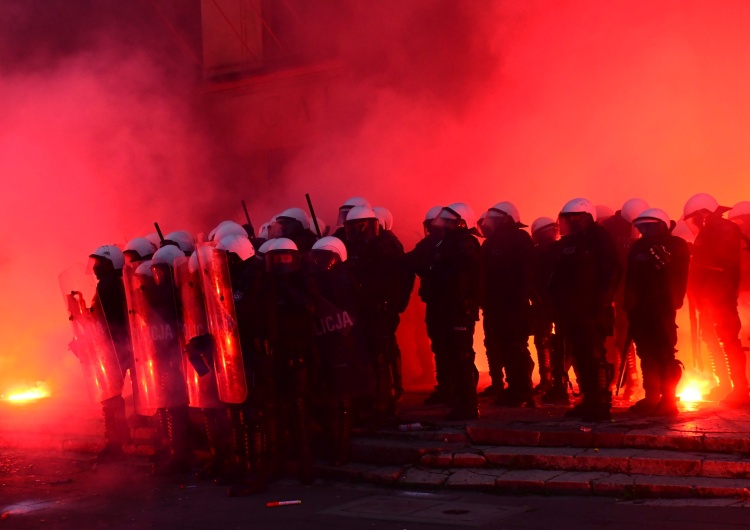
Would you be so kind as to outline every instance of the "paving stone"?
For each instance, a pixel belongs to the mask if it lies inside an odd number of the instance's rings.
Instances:
[[[526,446],[535,446],[539,444],[540,432],[533,430],[506,429],[479,425],[469,425],[465,430],[474,444],[501,445]]]
[[[640,449],[630,448],[622,449],[612,448],[596,449],[588,449],[576,456],[574,464],[575,469],[582,471],[601,471],[611,473],[628,473],[630,458],[644,452]]]
[[[709,458],[703,461],[701,468],[700,475],[707,477],[740,478],[750,478],[750,460],[744,459],[738,456],[732,459],[719,459],[715,457]]]
[[[750,481],[741,479],[716,478],[712,477],[703,477],[696,483],[695,488],[698,496],[703,497],[733,497],[746,499],[750,499],[750,490],[747,489],[750,487]]]
[[[494,489],[497,478],[496,476],[478,473],[474,470],[464,469],[459,469],[454,471],[445,483],[445,487],[459,488],[482,489]]]
[[[624,445],[625,434],[620,432],[594,432],[592,447],[599,448],[618,448]]]
[[[576,447],[592,447],[594,443],[594,432],[586,432],[578,430],[578,431],[541,431],[538,445],[548,447],[563,447],[567,446]]]
[[[363,478],[364,473],[374,470],[374,466],[358,463],[351,463],[341,466],[335,466],[325,463],[318,462],[315,466],[316,473],[322,477],[337,480],[357,481]]]
[[[631,490],[634,483],[634,480],[632,476],[625,474],[611,474],[610,476],[592,480],[592,491],[595,495],[618,496],[624,495]]]
[[[656,475],[695,476],[700,473],[703,457],[694,454],[682,452],[674,452],[659,450],[645,451],[630,458],[629,464],[629,472],[633,474]]]
[[[732,436],[725,434],[706,433],[703,440],[703,446],[706,451],[730,453],[750,453],[750,437],[736,434]]]
[[[450,474],[413,468],[412,468],[407,470],[400,480],[400,484],[410,486],[435,487],[441,487],[448,479]]]
[[[602,472],[579,472],[573,471],[571,472],[566,472],[551,479],[546,482],[547,491],[551,493],[576,494],[582,494],[587,495],[592,493],[592,481],[608,477],[610,473]]]
[[[554,470],[511,470],[496,479],[496,487],[503,490],[522,493],[526,492],[535,493],[540,493],[545,491],[545,483],[549,480],[563,473],[562,471]]]
[[[388,466],[384,467],[381,467],[367,471],[362,474],[362,478],[367,481],[379,484],[392,484],[398,482],[404,472],[404,468],[393,466]]]
[[[529,468],[536,467],[544,469],[573,469],[576,456],[584,450],[579,448],[535,447],[499,447],[485,451],[484,455],[487,460],[493,464],[511,468]]]
[[[456,467],[482,467],[486,465],[487,461],[485,457],[480,454],[472,453],[457,453],[453,455],[453,465]]]
[[[444,453],[432,454],[426,454],[421,457],[420,461],[420,465],[427,467],[447,468],[452,466],[453,462],[453,455],[450,453]]]
[[[630,491],[634,496],[653,497],[689,497],[694,496],[698,493],[695,488],[696,477],[651,476],[649,475],[631,475],[633,478],[633,485]]]
[[[634,430],[628,432],[624,438],[623,445],[627,447],[637,447],[659,449],[672,449],[688,451],[700,451],[704,449],[703,439],[703,435],[667,435],[660,431],[648,430]]]

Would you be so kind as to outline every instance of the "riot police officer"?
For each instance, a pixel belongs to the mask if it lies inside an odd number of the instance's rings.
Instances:
[[[356,398],[369,395],[374,389],[373,373],[369,357],[364,326],[358,307],[360,287],[345,264],[347,260],[347,252],[343,242],[334,237],[324,237],[315,243],[308,256],[308,264],[310,295],[315,308],[315,338],[316,376],[313,382],[316,403],[323,411],[327,445],[331,447],[331,460],[334,465],[343,465],[349,461],[351,445],[350,440],[353,422],[353,404]]]
[[[625,356],[626,369],[623,395],[625,399],[630,399],[638,386],[638,377],[635,350],[631,347],[627,352],[623,352],[626,339],[628,321],[624,308],[624,283],[620,282],[615,293],[615,317],[614,334],[608,338],[606,344],[609,359],[615,367],[620,365],[622,357]],[[597,218],[597,222],[605,228],[615,243],[620,266],[625,272],[628,254],[634,242],[638,237],[638,233],[633,224],[633,220],[643,211],[649,207],[645,200],[638,198],[631,198],[623,203],[622,208],[604,221]],[[616,386],[617,382],[613,380],[609,383],[611,387]]]
[[[531,224],[531,236],[535,245],[530,257],[532,330],[538,360],[540,383],[535,391],[542,394],[542,402],[550,404],[570,404],[567,390],[569,362],[558,338],[558,334],[553,332],[554,326],[554,312],[549,290],[549,286],[559,252],[557,243],[558,237],[558,226],[554,219],[547,217],[539,217]]]
[[[572,417],[580,417],[586,421],[601,421],[610,419],[611,393],[609,386],[614,371],[611,364],[607,362],[604,344],[606,336],[611,335],[614,322],[613,297],[621,272],[614,243],[605,230],[595,222],[596,209],[591,202],[581,197],[570,201],[564,205],[559,215],[561,235],[560,252],[551,281],[550,287],[555,309],[555,321],[559,326],[565,342],[565,349],[569,347],[578,378],[583,401],[566,414]]]
[[[498,404],[506,406],[534,406],[531,378],[534,366],[528,346],[528,338],[530,334],[529,275],[529,259],[534,245],[530,236],[523,228],[517,207],[509,202],[500,202],[488,210],[482,227],[486,238],[481,247],[481,264],[480,305],[482,309],[486,350],[490,373]],[[503,389],[503,368],[507,374],[508,389]]]
[[[267,334],[273,368],[275,398],[278,408],[279,433],[288,433],[283,440],[289,456],[293,455],[296,459],[300,480],[304,483],[310,483],[314,480],[313,473],[308,409],[309,387],[309,364],[312,357],[314,325],[313,315],[314,309],[309,297],[307,284],[301,261],[301,253],[290,239],[278,238],[273,241],[265,255],[268,274],[264,286],[264,306],[266,310]]]
[[[475,236],[475,216],[470,207],[464,203],[454,203],[443,208],[431,226],[438,231],[440,239],[433,252],[428,270],[423,278],[426,304],[426,324],[436,356],[444,359],[446,369],[451,375],[447,391],[454,407],[445,418],[449,420],[465,420],[478,418],[479,412],[477,394],[478,372],[474,363],[473,334],[478,317],[480,254],[480,245]]]
[[[641,360],[645,398],[630,407],[631,411],[646,415],[676,415],[678,411],[676,404],[676,389],[682,374],[682,363],[675,359],[675,348],[677,341],[676,311],[682,306],[686,291],[690,256],[686,241],[670,234],[670,219],[664,210],[652,208],[643,211],[634,219],[634,225],[643,236],[633,244],[628,256],[624,300],[629,323],[629,333],[637,346],[637,353]]]
[[[97,280],[96,293],[91,305],[91,311],[93,315],[106,323],[113,342],[122,378],[129,369],[133,379],[133,355],[126,311],[125,294],[122,276],[124,261],[123,252],[114,245],[104,245],[96,249],[90,256],[91,269]],[[105,446],[96,458],[101,462],[120,459],[124,456],[123,445],[130,441],[130,430],[126,418],[125,401],[120,393],[101,402],[104,416]]]
[[[716,364],[726,363],[733,389],[721,402],[727,406],[736,407],[747,405],[750,401],[746,371],[746,358],[739,336],[741,325],[737,309],[740,281],[741,261],[740,256],[742,241],[741,231],[737,225],[721,216],[728,208],[720,206],[714,197],[700,192],[689,199],[684,206],[684,218],[696,235],[689,277],[689,287],[694,297],[702,320],[711,321],[724,355],[724,359],[713,359]]]

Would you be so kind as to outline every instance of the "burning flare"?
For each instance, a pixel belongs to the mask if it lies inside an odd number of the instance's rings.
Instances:
[[[25,404],[49,397],[51,393],[47,385],[41,382],[37,382],[36,386],[30,388],[14,390],[6,395],[8,396],[3,396],[6,401],[16,404]]]

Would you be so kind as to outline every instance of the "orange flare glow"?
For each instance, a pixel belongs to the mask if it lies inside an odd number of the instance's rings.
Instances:
[[[5,400],[12,403],[21,405],[36,401],[50,396],[51,394],[47,386],[40,382],[34,387],[21,390],[15,390],[6,396],[5,395]]]

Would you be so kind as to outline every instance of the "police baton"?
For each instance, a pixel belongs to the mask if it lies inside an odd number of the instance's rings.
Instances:
[[[159,226],[158,222],[154,222],[154,226],[162,244],[165,242],[165,239],[163,234]]]
[[[311,216],[318,238],[322,238],[322,233],[321,233],[311,200],[310,196],[309,194],[305,194],[308,206]]]
[[[628,355],[633,343],[633,339],[631,335],[629,328],[628,330],[623,349],[621,353],[621,359],[618,376],[616,390],[615,395],[619,395],[619,392],[624,383],[624,379],[627,363],[627,359]]]
[[[244,212],[246,218],[247,224],[250,228],[251,233],[250,236],[255,238],[255,234],[254,230],[249,214],[244,198],[241,202]]]

